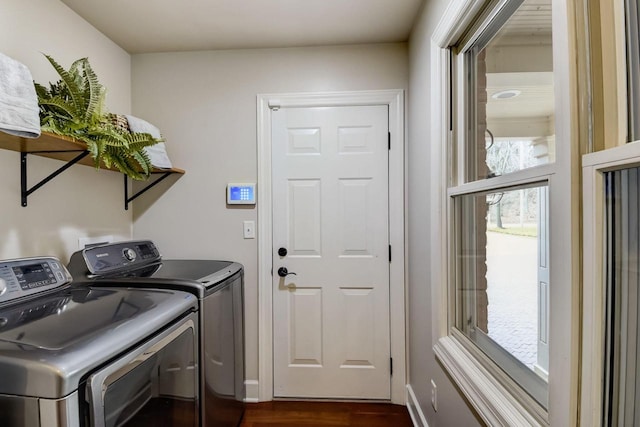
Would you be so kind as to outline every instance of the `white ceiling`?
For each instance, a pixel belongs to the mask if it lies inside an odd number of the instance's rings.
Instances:
[[[251,48],[286,47],[392,42],[407,41],[414,19],[424,0],[108,0],[60,0],[129,53]]]

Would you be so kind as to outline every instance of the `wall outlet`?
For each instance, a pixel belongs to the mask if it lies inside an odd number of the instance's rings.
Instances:
[[[436,413],[438,409],[437,404],[437,386],[434,380],[431,380],[431,403],[433,408]]]

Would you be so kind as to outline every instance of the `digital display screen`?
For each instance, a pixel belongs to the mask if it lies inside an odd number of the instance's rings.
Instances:
[[[13,267],[13,271],[22,289],[28,290],[56,282],[54,276],[47,263],[40,263],[38,264],[32,264],[23,266]]]
[[[146,245],[138,245],[138,249],[142,257],[153,256],[155,255],[155,252],[153,248],[149,245],[144,244]]]
[[[254,188],[250,186],[231,186],[230,189],[230,201],[244,201],[248,202],[254,200]]]

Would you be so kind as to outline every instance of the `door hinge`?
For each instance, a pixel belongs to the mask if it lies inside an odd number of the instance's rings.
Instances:
[[[280,101],[278,100],[269,100],[268,103],[268,107],[273,111],[278,111],[280,108]]]
[[[393,261],[392,260],[392,248],[390,244],[389,246],[389,262]]]
[[[392,149],[391,148],[391,135],[389,131],[388,133],[388,150]]]
[[[393,358],[390,358],[390,375],[393,375]]]

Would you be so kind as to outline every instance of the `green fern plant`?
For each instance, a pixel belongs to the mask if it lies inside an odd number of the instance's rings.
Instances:
[[[51,56],[45,55],[60,77],[59,81],[49,84],[48,88],[35,82],[40,110],[41,130],[47,132],[74,138],[87,144],[88,149],[94,160],[95,167],[99,168],[101,164],[108,168],[114,167],[135,180],[148,179],[152,166],[144,148],[162,141],[146,133],[132,133],[118,127],[110,121],[104,107],[105,89],[100,83],[87,58],[77,59],[67,71],[55,61]]]

